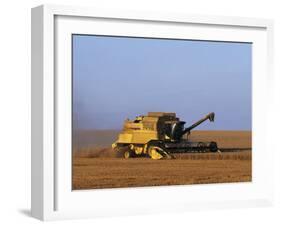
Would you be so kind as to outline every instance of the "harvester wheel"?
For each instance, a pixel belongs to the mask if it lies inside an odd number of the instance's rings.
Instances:
[[[131,158],[136,156],[136,154],[127,146],[118,146],[120,147],[115,147],[114,149],[115,153],[115,156],[118,158],[124,158],[126,159]]]
[[[124,153],[124,158],[127,159],[134,157],[134,155],[133,151],[129,150],[126,150]]]
[[[149,149],[148,153],[150,157],[151,158],[155,160],[164,159],[171,159],[174,157],[170,155],[160,147],[158,146],[150,146]]]

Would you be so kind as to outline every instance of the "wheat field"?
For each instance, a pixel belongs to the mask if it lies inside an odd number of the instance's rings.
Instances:
[[[191,137],[192,140],[198,140],[203,141],[212,140],[218,143],[219,148],[241,148],[241,151],[221,153],[197,153],[175,154],[175,159],[169,160],[152,160],[148,158],[140,158],[126,159],[118,158],[113,150],[109,146],[111,140],[103,139],[103,145],[89,145],[89,140],[85,146],[81,145],[73,150],[73,173],[72,177],[73,181],[72,185],[73,189],[91,189],[132,187],[153,186],[178,185],[218,183],[247,182],[252,181],[252,162],[251,139],[251,132],[239,131],[194,131]],[[88,133],[87,135],[89,139],[92,136]],[[111,132],[110,137],[114,137]]]

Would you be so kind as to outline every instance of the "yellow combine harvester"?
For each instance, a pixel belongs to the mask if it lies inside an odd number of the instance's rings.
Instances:
[[[118,153],[121,153],[124,158],[129,158],[141,156],[147,156],[153,159],[173,158],[172,154],[175,153],[201,152],[205,152],[209,151],[214,152],[218,150],[216,142],[195,142],[189,141],[188,136],[191,130],[207,120],[214,121],[214,113],[209,114],[192,125],[186,128],[184,128],[185,121],[181,121],[177,118],[175,113],[155,112],[150,112],[145,116],[139,116],[132,120],[127,119],[124,123],[123,131],[120,133],[116,142],[112,144],[113,149]]]

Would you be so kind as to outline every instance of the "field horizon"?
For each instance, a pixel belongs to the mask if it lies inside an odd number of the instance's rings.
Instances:
[[[90,147],[106,147],[111,146],[111,144],[117,140],[118,134],[123,130],[111,129],[105,129],[101,130],[93,129],[73,129],[72,140],[73,149],[76,149]],[[189,137],[191,141],[192,140],[203,139],[203,141],[207,141],[211,134],[211,138],[215,137],[216,139],[223,136],[223,137],[232,135],[232,140],[238,137],[232,134],[238,133],[240,138],[240,134],[245,134],[245,140],[246,138],[250,148],[251,146],[251,136],[252,132],[249,130],[192,130],[192,131]],[[219,139],[221,144],[225,147],[230,147],[221,139]],[[204,137],[207,135],[207,138]],[[245,144],[242,146],[245,147]],[[234,146],[237,147],[237,145]]]

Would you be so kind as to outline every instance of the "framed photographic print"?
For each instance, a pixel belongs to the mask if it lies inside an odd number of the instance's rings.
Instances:
[[[272,81],[272,21],[261,19],[173,14],[158,14],[147,12],[132,12],[110,11],[73,7],[45,5],[32,9],[32,216],[43,220],[168,212],[202,209],[268,205],[273,201],[271,172],[273,150],[266,141],[266,120],[272,110],[269,104]]]

